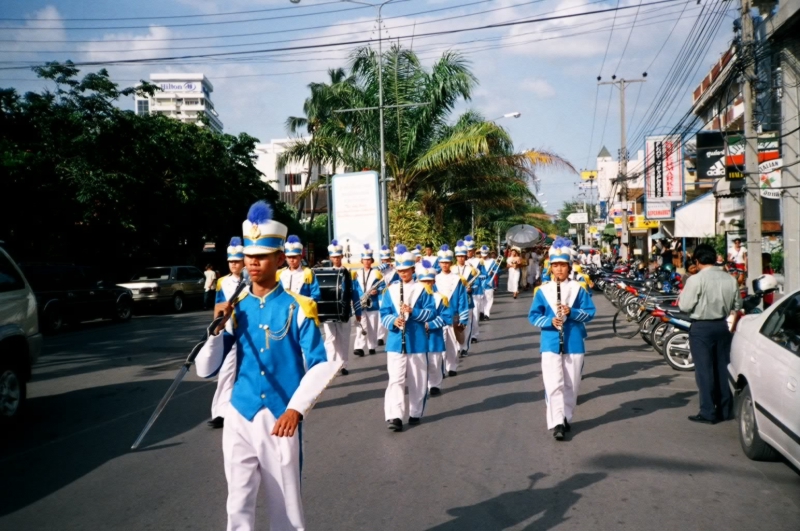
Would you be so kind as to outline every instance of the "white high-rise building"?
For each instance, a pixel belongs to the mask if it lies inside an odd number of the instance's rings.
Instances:
[[[136,113],[140,115],[149,114],[161,114],[188,123],[203,125],[199,120],[202,115],[206,115],[211,128],[218,132],[222,131],[223,125],[210,97],[213,90],[213,84],[201,73],[164,73],[164,74],[150,74],[150,81],[161,89],[155,93],[153,97],[135,97]]]

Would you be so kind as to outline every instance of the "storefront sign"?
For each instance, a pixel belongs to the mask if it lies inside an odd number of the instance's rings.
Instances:
[[[718,131],[702,131],[697,134],[697,150],[696,167],[698,180],[712,180],[726,176],[725,151],[725,141],[722,133]]]
[[[760,193],[762,197],[770,199],[780,199],[781,191],[781,175],[782,159],[778,159],[767,161],[759,165],[760,177]]]
[[[745,178],[745,139],[743,134],[730,134],[725,136],[727,141],[726,174],[726,180],[741,180]],[[766,162],[775,160],[780,158],[780,137],[778,132],[769,132],[759,135],[758,142],[758,158],[759,164]]]
[[[678,202],[683,200],[683,162],[681,137],[677,135],[671,136],[655,136],[646,138],[645,175],[645,216],[649,219],[671,219],[673,215],[672,210],[672,202]]]

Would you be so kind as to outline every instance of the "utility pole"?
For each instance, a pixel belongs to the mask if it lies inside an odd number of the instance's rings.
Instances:
[[[626,135],[625,100],[625,90],[629,84],[635,83],[646,82],[645,78],[628,80],[624,79],[615,80],[608,82],[602,82],[598,81],[598,85],[614,85],[620,90],[620,140],[619,171],[617,181],[619,202],[625,206],[622,215],[622,228],[620,240],[620,256],[623,260],[627,260],[629,256],[627,208],[627,165],[628,159]]]
[[[755,122],[755,85],[757,81],[755,71],[756,56],[755,52],[754,27],[751,11],[752,7],[751,0],[742,0],[741,20],[742,24],[741,57],[744,67],[743,101],[744,105],[745,167],[746,184],[745,201],[745,219],[747,246],[747,289],[752,292],[752,281],[762,274],[762,219],[758,154],[757,128]]]

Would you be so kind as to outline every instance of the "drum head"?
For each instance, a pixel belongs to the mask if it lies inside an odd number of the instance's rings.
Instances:
[[[321,294],[321,299],[317,301],[319,321],[334,321],[345,322],[349,321],[351,314],[352,283],[347,268],[322,268],[314,270]]]

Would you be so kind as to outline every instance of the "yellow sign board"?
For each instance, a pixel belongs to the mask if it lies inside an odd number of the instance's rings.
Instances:
[[[595,234],[598,232],[598,228],[594,226],[590,227],[589,228],[589,233],[594,234]]]
[[[648,220],[642,215],[636,215],[634,222],[632,226],[635,229],[644,229],[659,228],[659,221],[655,220]]]
[[[621,217],[614,217],[613,220],[614,224],[617,225],[621,226],[623,222],[623,218]]]
[[[595,170],[585,170],[580,173],[582,180],[595,180],[597,177],[597,173],[599,173]]]

